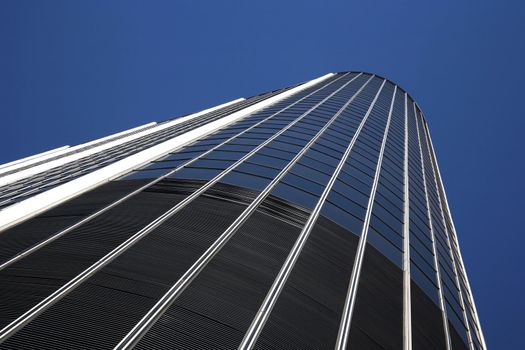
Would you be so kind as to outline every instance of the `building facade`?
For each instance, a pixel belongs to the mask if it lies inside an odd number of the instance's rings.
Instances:
[[[0,349],[370,349],[486,349],[426,121],[414,100],[395,83],[370,73],[344,72],[326,75],[308,82],[234,101],[187,116],[150,124],[73,147],[67,146],[0,166]]]

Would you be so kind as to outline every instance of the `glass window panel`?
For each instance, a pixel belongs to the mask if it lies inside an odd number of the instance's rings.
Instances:
[[[180,160],[178,161],[157,162],[155,162],[151,163],[145,167],[141,168],[141,170],[165,169],[174,169],[179,165],[184,163],[190,160]]]
[[[236,171],[242,172],[246,172],[250,173],[269,178],[273,178],[279,173],[278,169],[271,168],[252,163],[248,161],[245,161],[235,168]]]
[[[235,162],[235,161],[218,160],[212,159],[202,158],[197,160],[191,164],[191,167],[208,168],[222,169],[226,169],[227,168]]]
[[[320,172],[324,173],[325,175],[330,176],[335,171],[335,167],[329,164],[325,163],[318,159],[312,158],[311,155],[314,155],[308,151],[301,158],[299,163],[301,163],[310,167],[316,169]]]
[[[296,155],[302,148],[302,146],[298,146],[285,142],[279,140],[281,139],[279,136],[278,140],[273,141],[272,143],[272,147],[279,149],[283,151],[293,153],[291,154]]]
[[[270,156],[274,156],[274,157],[282,159],[291,160],[295,155],[295,154],[276,148],[272,146],[267,146],[258,151],[258,153]],[[273,142],[269,144],[272,145]]]
[[[150,170],[136,171],[122,177],[118,179],[120,180],[124,180],[143,179],[155,179],[166,174],[167,173],[171,171],[171,169],[153,169],[155,170]]]
[[[205,146],[210,148],[223,142],[226,139],[206,139],[198,141],[197,141],[192,145],[197,146]]]
[[[410,244],[412,248],[419,250],[420,254],[424,256],[426,261],[433,265],[434,256],[432,250],[427,247],[418,236],[414,234],[412,230],[410,228]]]
[[[252,146],[235,144],[230,144],[228,143],[218,148],[218,150],[225,151],[231,151],[247,153],[254,149],[256,147]]]
[[[330,176],[323,173],[319,171],[315,170],[315,168],[301,164],[303,162],[303,158],[302,160],[295,165],[294,165],[292,169],[293,172],[298,174],[302,176],[317,182],[321,184],[325,184],[329,182]]]
[[[171,154],[164,158],[162,158],[162,161],[164,161],[185,160],[194,158],[199,156],[204,152],[181,152],[177,153]]]
[[[283,177],[282,181],[292,185],[301,189],[307,192],[311,192],[319,197],[325,188],[325,187],[317,183],[311,181],[305,178],[289,172]]]
[[[469,344],[468,343],[466,332],[466,329],[462,320],[462,317],[458,315],[447,301],[445,304],[446,306],[447,312],[447,316],[449,320],[460,336],[465,344]]]
[[[212,147],[207,146],[191,145],[190,145],[179,151],[172,152],[174,153],[176,152],[179,153],[185,152],[183,153],[192,152],[199,152],[201,153],[206,151],[210,149]]]
[[[335,191],[342,195],[352,199],[355,203],[359,204],[362,208],[366,208],[368,204],[369,197],[365,194],[352,186],[344,182],[339,177],[336,180],[332,189],[332,191]]]
[[[373,212],[370,222],[370,226],[375,230],[379,232],[395,245],[396,245],[398,249],[403,250],[403,238],[394,230],[382,220]]]
[[[326,163],[331,164],[335,169],[339,163],[341,159],[341,155],[318,144],[314,144],[310,149],[312,153],[311,157],[315,159],[319,159]]]
[[[244,157],[244,153],[227,151],[220,151],[216,150],[211,152],[205,156],[208,159],[214,159],[228,161],[228,160],[233,161],[239,160],[243,155]]]
[[[201,180],[210,180],[219,174],[223,170],[216,169],[196,168],[186,167],[168,177],[173,178],[177,178]]]
[[[366,207],[364,207],[355,202],[351,199],[332,189],[328,197],[331,202],[337,205],[341,208],[364,221],[364,219],[366,212]]]
[[[424,292],[439,308],[439,299],[437,286],[434,285],[419,268],[418,266],[411,262],[411,267],[410,272],[411,278]]]
[[[373,206],[373,211],[375,215],[376,215],[399,235],[402,236],[403,234],[403,222],[389,212],[376,201]]]
[[[386,191],[380,191],[379,187],[377,190],[375,199],[377,203],[394,215],[398,220],[403,220],[404,209],[404,205],[403,201],[396,197],[389,197],[396,201],[393,202],[382,194]]]
[[[272,194],[282,199],[287,200],[295,204],[297,204],[305,208],[312,209],[318,201],[319,197],[287,184],[281,182],[272,190]]]
[[[257,152],[257,153],[253,155],[248,159],[252,162],[264,165],[267,165],[276,168],[281,169],[285,167],[289,162],[288,160],[283,159],[261,153],[262,152]]]
[[[345,228],[355,235],[360,236],[363,224],[363,221],[346,211],[336,205],[328,200],[324,204],[321,210],[321,214],[328,218],[342,227]]]
[[[402,268],[403,252],[396,247],[389,241],[379,233],[371,227],[368,229],[367,242],[373,246],[378,250],[391,261],[395,264],[400,268]]]
[[[251,146],[257,146],[262,143],[262,140],[253,138],[252,138],[239,137],[234,139],[227,144],[232,145],[236,145]],[[253,150],[254,147],[252,147]]]
[[[258,190],[262,190],[269,184],[271,180],[266,178],[261,177],[245,173],[235,172],[237,171],[232,171],[222,178],[220,182],[235,185],[241,187],[253,189]]]
[[[437,277],[436,272],[430,264],[419,254],[417,250],[413,249],[412,249],[410,253],[410,257],[412,262],[418,266],[422,272],[423,273],[432,281],[437,285]]]
[[[282,135],[279,137],[279,141],[288,143],[288,144],[299,147],[304,147],[307,143],[307,141],[305,140],[299,139],[295,137],[293,137],[289,135]]]
[[[364,169],[359,163],[355,161],[350,157],[348,160],[344,169],[347,173],[353,176],[361,181],[366,184],[372,184],[372,182],[374,175],[374,171],[372,171],[368,169]]]

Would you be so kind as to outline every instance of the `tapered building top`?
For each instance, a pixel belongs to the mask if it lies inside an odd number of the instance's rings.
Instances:
[[[107,349],[253,349],[486,349],[428,128],[420,108],[406,92],[389,80],[369,73],[341,72],[162,122],[152,123],[73,147],[66,146],[0,166],[0,348]]]

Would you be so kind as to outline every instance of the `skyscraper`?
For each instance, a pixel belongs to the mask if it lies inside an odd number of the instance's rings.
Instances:
[[[28,348],[79,349],[154,349],[486,349],[427,125],[420,108],[407,93],[394,83],[373,74],[345,71],[245,99],[241,99],[194,114],[144,126],[73,147],[68,146],[0,166],[0,349]]]

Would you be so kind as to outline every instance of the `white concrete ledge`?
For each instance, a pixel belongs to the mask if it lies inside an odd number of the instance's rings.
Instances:
[[[175,119],[169,122],[164,123],[137,133],[132,135],[126,136],[116,140],[89,149],[84,151],[66,156],[58,159],[10,174],[0,178],[0,186],[4,186],[22,179],[45,171],[89,156],[112,148],[147,135],[157,132],[193,119],[205,114],[243,100],[242,98],[225,103],[187,116]],[[120,134],[124,134],[130,131],[125,131],[118,134],[113,135],[100,139],[89,142],[82,146],[86,146]],[[68,150],[71,151],[72,147]]]
[[[29,157],[9,163],[0,166],[0,178],[3,173],[10,171],[51,158],[75,151],[106,140],[112,138],[127,134],[157,124],[156,122],[151,122],[146,124],[130,129],[124,131],[109,135],[105,137],[101,138],[71,147],[69,145],[45,152]]]
[[[102,168],[15,204],[0,211],[0,232],[42,212],[60,204],[67,200],[77,196],[106,182],[116,178],[130,171],[198,139],[227,125],[240,120],[252,113],[276,103],[316,84],[331,77],[333,73],[330,73],[248,107],[185,133]],[[222,107],[227,104],[224,104],[174,121],[182,119],[188,120],[197,116]]]
[[[10,170],[22,165],[22,163],[26,163],[25,165],[30,161],[35,159],[38,158],[43,158],[48,155],[53,154],[53,156],[60,151],[66,150],[66,149],[70,148],[69,144],[64,146],[60,147],[46,151],[30,156],[26,157],[6,163],[0,165],[0,173],[2,173]]]

